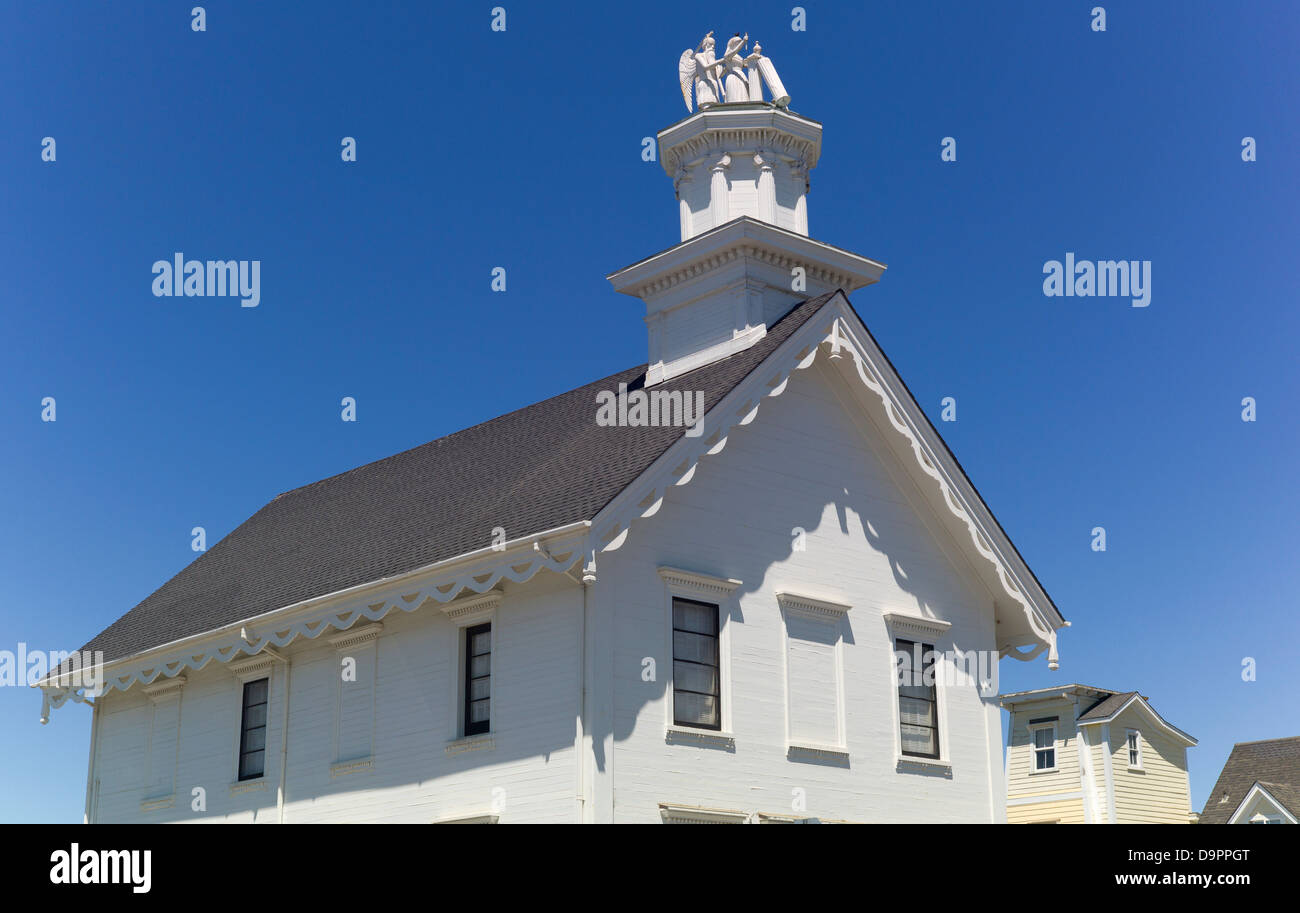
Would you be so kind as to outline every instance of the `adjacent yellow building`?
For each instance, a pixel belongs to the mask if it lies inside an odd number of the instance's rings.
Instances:
[[[1197,741],[1162,718],[1142,694],[1073,684],[1000,696],[1002,706],[1010,712],[1005,764],[1008,823],[1189,823],[1192,819],[1187,752]]]

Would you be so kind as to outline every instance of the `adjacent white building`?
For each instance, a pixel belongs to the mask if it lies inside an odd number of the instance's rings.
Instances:
[[[86,646],[106,653],[106,691],[95,698],[55,677],[42,684],[48,702],[94,701],[86,806],[88,821],[399,822],[982,822],[1006,820],[997,683],[980,684],[976,657],[1056,658],[1056,634],[1065,622],[850,304],[847,294],[877,282],[884,265],[809,237],[807,195],[821,146],[821,124],[762,101],[712,105],[660,132],[660,160],[677,188],[681,242],[609,276],[616,290],[645,302],[648,363],[411,450],[279,496]],[[937,674],[899,685],[896,653]],[[690,430],[674,423],[694,396],[705,404],[705,418]],[[614,422],[597,408],[618,396]]]

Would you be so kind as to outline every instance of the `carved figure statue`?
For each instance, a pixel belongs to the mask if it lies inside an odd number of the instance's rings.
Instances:
[[[756,43],[753,52],[746,58],[740,57],[748,42],[748,35],[735,34],[729,41],[721,59],[717,59],[715,53],[716,43],[710,30],[694,51],[687,49],[679,59],[679,81],[688,112],[693,112],[692,95],[701,110],[719,103],[762,102],[762,85],[766,83],[774,105],[784,107],[788,105],[789,98],[770,60],[761,54],[761,46]]]

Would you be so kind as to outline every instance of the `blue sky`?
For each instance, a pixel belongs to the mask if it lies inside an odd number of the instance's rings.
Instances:
[[[675,58],[706,31],[748,31],[775,63],[798,111],[826,125],[808,207],[812,236],[890,264],[881,283],[854,296],[854,303],[1073,627],[1061,636],[1062,669],[1003,661],[1004,691],[1075,681],[1145,693],[1168,719],[1201,740],[1191,753],[1193,804],[1199,810],[1233,742],[1300,734],[1297,594],[1300,590],[1296,397],[1299,79],[1294,57],[1300,13],[1292,3],[1110,3],[1105,34],[1090,30],[1089,2],[807,4],[807,31],[791,31],[791,5],[507,3],[507,31],[489,29],[491,4],[207,3],[207,32],[190,31],[190,3],[8,3],[0,11],[0,341],[0,648],[75,649],[189,563],[194,525],[214,543],[275,495],[645,361],[641,305],[613,292],[603,276],[678,241],[671,180],[641,156],[641,140],[683,116]],[[75,821],[82,815],[90,712],[70,705],[39,726],[39,698],[24,688],[0,688],[0,820]],[[232,298],[154,298],[151,265],[179,250],[193,257],[261,260],[261,306],[244,309]],[[1151,260],[1152,300],[1044,297],[1042,265],[1070,251],[1081,259]],[[357,397],[358,422],[339,421],[341,397]],[[958,421],[939,423],[942,397],[957,397]],[[341,137],[357,138],[357,163],[340,161]],[[508,291],[489,290],[492,267],[507,268]],[[944,136],[957,139],[957,162],[939,161]],[[1242,137],[1256,138],[1258,162],[1241,161]],[[1242,397],[1257,399],[1258,421],[1241,421]],[[57,398],[57,422],[40,421],[45,396]],[[1092,551],[1090,530],[1106,527],[1107,552]],[[57,161],[40,161],[44,136],[56,138]],[[1243,657],[1257,661],[1257,681],[1242,682]]]

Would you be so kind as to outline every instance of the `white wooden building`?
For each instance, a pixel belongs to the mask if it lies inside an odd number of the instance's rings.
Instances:
[[[677,187],[681,242],[609,276],[616,290],[645,302],[648,363],[370,465],[282,494],[86,646],[105,653],[105,691],[94,697],[54,676],[42,684],[49,705],[94,701],[85,816],[92,822],[498,821],[503,822],[986,822],[1006,819],[997,685],[958,667],[975,656],[1055,657],[1061,616],[852,307],[847,294],[877,282],[885,266],[808,236],[808,179],[821,151],[821,124],[762,101],[711,105],[659,133],[660,160]],[[935,680],[898,685],[896,652],[933,659]],[[707,412],[692,428],[678,412],[697,398]]]

